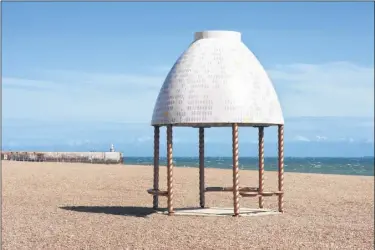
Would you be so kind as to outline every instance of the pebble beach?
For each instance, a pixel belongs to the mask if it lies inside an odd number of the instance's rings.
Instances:
[[[154,213],[152,209],[152,196],[145,191],[152,187],[152,167],[147,166],[86,164],[82,163],[59,163],[2,161],[2,249],[163,249],[374,249],[374,177],[292,173],[286,172],[284,176],[285,194],[284,199],[285,214],[235,218],[229,217],[168,216]],[[174,207],[199,207],[199,185],[198,168],[174,168]],[[230,169],[206,169],[206,186],[232,186],[232,173]],[[227,193],[206,193],[206,205],[212,207],[232,207],[232,192]],[[256,186],[258,181],[258,172],[251,170],[241,170],[240,175],[240,186]],[[275,191],[277,187],[277,172],[265,172],[265,190]],[[257,208],[258,198],[240,198],[240,207]],[[277,197],[265,197],[265,208],[277,209]],[[166,167],[160,167],[160,189],[166,190]],[[160,207],[166,207],[166,197],[159,197]]]

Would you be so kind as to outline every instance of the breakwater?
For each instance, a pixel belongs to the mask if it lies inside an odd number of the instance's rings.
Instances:
[[[118,164],[122,163],[122,153],[118,152],[25,152],[14,151],[10,152],[1,152],[1,160],[20,161],[48,162],[69,162],[92,163]]]

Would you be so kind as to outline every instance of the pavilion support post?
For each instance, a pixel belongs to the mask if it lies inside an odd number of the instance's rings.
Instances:
[[[264,127],[259,127],[258,130],[258,148],[259,168],[259,193],[261,193],[262,195],[264,188]],[[259,208],[263,208],[264,206],[264,198],[261,194],[259,197]]]
[[[205,128],[201,127],[199,129],[199,179],[200,203],[200,207],[203,208],[205,207],[205,181],[204,162],[204,129]]]
[[[232,155],[233,161],[233,195],[234,215],[235,217],[239,216],[239,209],[240,211],[239,204],[239,196],[240,198],[239,189],[239,155],[238,134],[238,124],[233,124],[232,127],[232,145],[233,157]]]
[[[154,126],[154,160],[153,179],[153,189],[157,191],[159,191],[159,149],[160,131],[160,127],[158,126]],[[153,209],[158,209],[158,195],[156,194],[157,195],[153,195]]]
[[[278,190],[280,193],[278,197],[278,208],[279,212],[283,212],[283,199],[284,193],[283,195],[284,175],[284,126],[282,125],[278,125]]]
[[[167,183],[168,201],[167,205],[168,209],[168,213],[169,215],[173,215],[174,214],[173,201],[173,155],[172,148],[173,144],[172,125],[168,125],[167,128]]]

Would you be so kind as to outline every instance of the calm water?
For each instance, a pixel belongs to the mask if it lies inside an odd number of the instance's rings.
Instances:
[[[374,157],[352,158],[302,158],[286,157],[284,160],[284,168],[286,172],[316,173],[327,174],[353,175],[374,176]],[[232,165],[232,158],[228,157],[205,157],[205,166],[209,168],[231,169]],[[194,157],[174,157],[174,165],[178,167],[198,167],[198,158]],[[153,157],[124,157],[124,164],[135,165],[153,165]],[[258,159],[254,157],[240,157],[239,161],[240,169],[257,170]],[[272,171],[277,171],[277,158],[270,158],[265,157],[265,170]],[[166,158],[160,158],[160,165],[166,165]]]

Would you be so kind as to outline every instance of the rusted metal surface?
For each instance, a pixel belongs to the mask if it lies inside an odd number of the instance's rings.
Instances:
[[[239,158],[238,131],[238,125],[233,123],[232,128],[232,136],[233,164],[233,198],[234,212],[234,216],[238,216],[239,214],[239,196],[240,198],[239,189]]]
[[[259,160],[259,192],[261,193],[263,192],[264,184],[264,127],[259,127],[258,130],[258,146],[259,150],[258,154]],[[259,196],[259,208],[263,208],[264,206],[264,200],[263,196]]]
[[[69,162],[90,163],[94,163],[117,164],[122,163],[122,153],[118,152],[21,152],[16,151],[12,152],[1,152],[1,160],[20,161],[47,162]]]
[[[278,192],[279,190],[280,194],[278,197],[278,204],[279,212],[283,212],[283,207],[284,203],[283,199],[284,193],[283,194],[284,178],[284,126],[279,124],[278,129]]]
[[[173,138],[172,125],[168,125],[167,128],[167,179],[168,199],[167,205],[168,207],[168,213],[169,215],[173,215],[174,211],[173,204],[173,151]]]
[[[199,129],[199,177],[200,203],[200,207],[203,208],[205,207],[205,182],[204,163],[204,129],[205,128],[201,127]]]
[[[160,130],[159,126],[154,126],[154,171],[153,175],[154,175],[153,185],[153,189],[155,190],[159,190],[159,146],[160,134]],[[158,208],[158,195],[154,195],[153,198],[153,208],[156,209]]]

